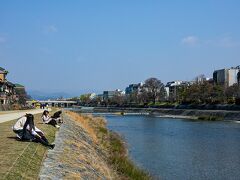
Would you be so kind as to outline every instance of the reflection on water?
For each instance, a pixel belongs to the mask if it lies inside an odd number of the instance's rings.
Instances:
[[[240,179],[240,124],[232,122],[207,122],[184,120],[177,119],[159,118],[147,116],[107,116],[108,124],[109,128],[123,135],[128,143],[129,147],[130,157],[140,166],[147,170],[157,179],[161,178],[162,179]]]

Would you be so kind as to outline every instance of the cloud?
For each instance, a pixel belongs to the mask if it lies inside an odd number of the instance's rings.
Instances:
[[[239,45],[240,43],[233,40],[233,38],[229,36],[225,37],[224,37],[218,40],[217,45],[221,47],[228,48],[235,47]]]
[[[7,41],[5,37],[1,36],[0,37],[0,43],[5,43]]]
[[[182,44],[188,45],[191,46],[198,44],[199,40],[198,37],[194,36],[186,36],[188,37],[184,37],[182,40]]]
[[[201,45],[202,46],[214,47],[231,48],[236,47],[240,45],[240,42],[236,40],[235,40],[230,36],[224,36],[220,38],[204,39],[198,40],[200,39],[196,36],[188,36],[186,37],[185,37],[181,40],[182,44],[189,46]]]
[[[58,32],[58,28],[54,25],[49,25],[45,27],[44,30],[45,33],[54,33]]]

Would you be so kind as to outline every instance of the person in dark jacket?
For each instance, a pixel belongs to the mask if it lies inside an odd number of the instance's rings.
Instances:
[[[54,144],[50,144],[42,131],[35,126],[34,121],[34,116],[31,114],[26,114],[26,115],[22,117],[15,123],[13,127],[13,131],[17,134],[17,137],[21,140],[26,141],[30,141],[39,142],[42,144],[51,148],[54,148],[55,145]]]
[[[53,116],[50,117],[54,119],[59,123],[63,123],[61,116],[62,112],[63,111],[58,111],[54,113]]]

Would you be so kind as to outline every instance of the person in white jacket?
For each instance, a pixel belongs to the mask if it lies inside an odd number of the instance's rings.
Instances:
[[[42,131],[36,127],[35,128],[34,121],[34,116],[31,114],[26,114],[26,115],[17,120],[13,127],[13,131],[17,134],[17,137],[21,140],[33,141],[42,143],[42,144],[51,148],[54,148],[54,144],[50,144]]]
[[[49,124],[57,128],[61,127],[57,124],[57,123],[56,119],[53,118],[49,116],[49,111],[45,110],[42,115],[42,120],[45,124]]]

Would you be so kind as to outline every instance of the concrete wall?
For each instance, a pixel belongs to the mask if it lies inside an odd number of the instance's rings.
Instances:
[[[239,69],[229,69],[228,72],[228,79],[229,77],[228,81],[229,79],[228,86],[232,86],[233,84],[237,83],[237,75],[239,71]]]

